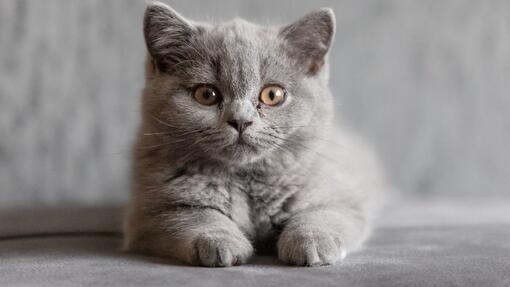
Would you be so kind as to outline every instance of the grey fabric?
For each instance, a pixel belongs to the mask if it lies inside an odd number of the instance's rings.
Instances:
[[[510,144],[508,107],[510,103],[509,90],[510,1],[475,1],[321,0],[201,1],[176,0],[168,2],[185,15],[198,20],[227,19],[238,16],[261,22],[287,22],[319,6],[332,6],[337,13],[338,31],[332,53],[332,88],[338,98],[338,109],[347,122],[376,144],[393,182],[406,193],[471,195],[506,194],[510,183],[510,153],[505,152]],[[115,203],[126,198],[129,148],[138,119],[138,99],[143,80],[144,47],[141,28],[144,0],[44,0],[0,0],[0,206],[52,204],[70,202],[90,204],[107,202]]]
[[[375,225],[381,227],[453,226],[458,225],[510,225],[510,218],[509,214],[510,198],[506,198],[487,200],[456,200],[441,198],[418,199],[414,198],[410,199],[405,198],[385,207],[376,219]],[[0,210],[0,238],[28,236],[63,233],[67,234],[78,233],[120,233],[124,208],[117,206],[98,206],[94,207],[74,206],[65,207],[13,208]]]
[[[274,256],[256,256],[248,265],[219,269],[187,266],[162,259],[126,254],[120,251],[121,240],[119,232],[122,210],[118,208],[104,208],[40,209],[31,213],[21,210],[0,213],[0,286],[235,286],[463,286],[510,286],[510,218],[504,217],[495,220],[503,211],[504,206],[497,203],[480,202],[476,205],[471,203],[444,203],[440,201],[405,202],[399,207],[393,208],[381,217],[372,237],[363,249],[348,256],[346,260],[334,266],[314,268],[292,267],[281,264]],[[450,211],[445,215],[444,206],[450,206]]]
[[[121,233],[122,209],[118,207],[81,207],[77,206],[71,207],[38,208],[27,208],[4,210],[0,211],[0,239],[5,238],[29,237],[41,235],[70,234],[75,233]]]
[[[364,249],[351,255],[343,262],[334,266],[314,268],[292,267],[282,265],[273,257],[256,257],[249,265],[219,269],[185,266],[159,259],[124,254],[118,251],[120,242],[118,238],[107,236],[79,236],[32,238],[9,240],[0,240],[0,286],[206,286],[211,287],[244,286],[384,286],[510,286],[510,225],[474,225],[467,226],[429,227],[423,228],[403,227],[378,229]]]

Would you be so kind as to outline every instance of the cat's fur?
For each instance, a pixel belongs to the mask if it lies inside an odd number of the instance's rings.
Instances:
[[[125,245],[127,249],[179,259],[188,263],[209,266],[229,266],[246,262],[254,252],[254,246],[258,251],[275,249],[282,261],[298,265],[321,265],[333,263],[363,243],[369,229],[372,193],[381,187],[371,153],[350,134],[332,128],[333,100],[328,87],[328,70],[327,55],[334,35],[335,21],[332,9],[322,9],[312,12],[293,24],[280,27],[263,27],[241,20],[213,25],[188,21],[166,5],[152,2],[146,10],[144,31],[149,52],[146,85],[143,95],[142,123],[135,150],[132,199],[125,226]],[[193,86],[203,83],[214,85],[221,91],[223,100],[219,105],[201,106],[192,96]],[[281,106],[271,107],[259,104],[259,93],[266,84],[281,84],[287,91],[287,99]],[[232,119],[253,121],[242,135],[251,147],[236,144],[239,133],[226,123]]]

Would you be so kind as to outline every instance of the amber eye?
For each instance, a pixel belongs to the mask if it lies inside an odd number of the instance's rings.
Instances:
[[[275,85],[271,85],[266,87],[261,91],[260,96],[260,101],[266,105],[271,106],[276,106],[284,102],[286,93],[284,89],[282,87]]]
[[[193,95],[196,101],[203,105],[207,105],[208,106],[216,104],[220,99],[220,96],[218,91],[212,87],[203,85],[196,88]]]

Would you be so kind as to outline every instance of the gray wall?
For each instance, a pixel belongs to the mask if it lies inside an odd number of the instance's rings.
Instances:
[[[266,23],[287,22],[316,7],[334,6],[338,20],[338,31],[332,55],[332,87],[338,99],[338,110],[344,120],[372,142],[380,153],[392,181],[406,194],[437,195],[493,196],[508,194],[510,183],[510,93],[510,1],[429,0],[425,1],[352,0],[348,1],[170,1],[177,10],[197,20],[220,20],[238,16]],[[145,53],[141,31],[141,20],[144,4],[143,0],[44,0],[0,0],[0,206],[80,202],[90,204],[126,199],[129,148],[138,119],[138,98],[143,82],[142,67]]]

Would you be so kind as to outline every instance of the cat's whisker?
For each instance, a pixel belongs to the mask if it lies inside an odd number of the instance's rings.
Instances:
[[[159,123],[168,127],[179,129],[183,129],[182,128],[174,126],[164,121],[153,115],[151,115],[151,118],[158,122]]]
[[[171,132],[156,132],[152,133],[145,133],[142,135],[147,136],[163,135],[170,135],[173,133]]]
[[[291,151],[288,146],[285,146],[281,144],[279,144],[275,142],[274,145],[277,149],[283,152],[286,152],[292,156],[296,159],[300,157],[299,156]],[[336,182],[340,184],[342,184],[333,174],[329,173],[327,169],[325,170],[321,170],[321,173],[325,176],[329,178],[331,180]],[[302,166],[302,164],[298,161],[296,161],[295,164]]]
[[[334,144],[341,148],[343,147],[343,144],[340,142],[338,142],[330,138],[325,138],[318,135],[314,135],[313,137],[303,138],[305,140],[314,141],[316,140],[329,143]],[[323,127],[321,126],[309,126],[312,127]],[[280,139],[284,140],[284,138],[282,138]],[[271,133],[268,134],[272,135]]]
[[[137,147],[137,149],[142,150],[149,150],[168,146],[185,141],[185,139],[180,139],[182,140],[167,142],[165,142],[161,144],[152,145],[148,146],[145,146]]]
[[[197,139],[191,144],[186,146],[186,148],[190,151],[181,158],[185,161],[188,161],[190,157],[196,153],[197,152],[193,150],[193,147],[203,142],[208,140],[212,137],[219,134],[220,133],[216,130],[214,129],[211,129],[204,131],[209,133],[207,134],[203,134],[202,137],[201,137]]]
[[[338,162],[331,158],[325,155],[313,148],[307,145],[300,141],[291,139],[292,138],[285,138],[271,134],[266,134],[268,135],[280,140],[280,141],[284,142],[286,141],[291,143],[294,145],[300,146],[302,148],[319,156],[326,160],[330,161],[332,163],[338,164]]]
[[[174,144],[185,142],[188,139],[184,138],[177,138],[177,139],[159,144],[149,146],[145,146],[139,147],[138,148],[143,150],[148,149],[148,150],[157,148],[164,147]],[[186,132],[186,134],[190,135],[188,134],[198,133],[204,130],[202,129],[198,129],[200,130],[195,130]]]
[[[319,128],[330,127],[334,127],[334,125],[297,125],[293,126],[291,125],[289,126],[273,126],[273,128],[281,129],[290,128]]]
[[[299,157],[299,155],[294,153],[290,150],[288,146],[285,146],[281,144],[274,142],[273,145],[276,149],[280,151],[288,154],[294,158],[294,159],[298,159]],[[321,170],[322,174],[327,177],[331,180],[341,184],[341,182],[335,178],[331,173],[330,175],[327,171]],[[300,166],[304,166],[303,165],[300,161],[295,161],[294,164],[296,164]]]
[[[201,128],[197,128],[199,129],[189,130],[175,131],[155,132],[149,133],[145,133],[142,135],[147,136],[167,135],[171,136],[180,137],[187,135],[191,135],[190,134],[203,132],[206,129]]]

